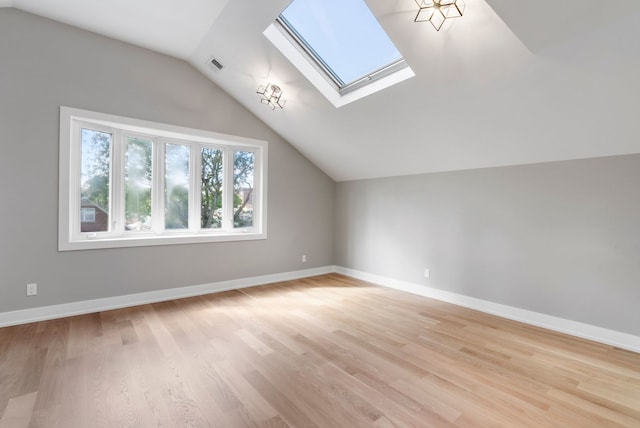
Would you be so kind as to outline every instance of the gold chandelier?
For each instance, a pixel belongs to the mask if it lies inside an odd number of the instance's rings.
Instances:
[[[286,101],[281,98],[283,93],[281,88],[276,85],[268,83],[267,85],[261,86],[257,89],[256,93],[260,95],[260,99],[261,103],[265,104],[274,111],[276,107],[283,108],[286,102]]]
[[[452,18],[461,17],[463,14],[465,6],[464,0],[415,0],[419,8],[416,16],[413,22],[418,22],[429,21],[438,32],[447,18]]]

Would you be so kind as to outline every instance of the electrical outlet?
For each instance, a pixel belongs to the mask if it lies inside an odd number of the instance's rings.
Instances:
[[[26,288],[27,296],[32,296],[37,295],[37,284],[35,283],[30,283],[32,284],[27,284],[27,290]]]
[[[307,261],[307,255],[304,255],[304,253],[301,257],[301,259],[302,263],[306,263]]]
[[[429,268],[425,268],[424,271],[424,276],[425,278],[429,278],[430,276],[430,270]]]

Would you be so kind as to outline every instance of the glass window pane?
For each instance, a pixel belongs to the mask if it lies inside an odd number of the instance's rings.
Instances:
[[[81,133],[81,178],[80,183],[81,187],[80,226],[81,232],[102,232],[109,231],[110,221],[109,211],[110,207],[110,182],[111,150],[113,134],[82,128]],[[89,213],[93,210],[93,221],[82,221],[91,218]]]
[[[152,176],[152,161],[153,145],[152,141],[131,137],[127,137],[125,157],[125,230],[130,231],[142,231],[151,229],[151,198]]]
[[[91,207],[82,207],[81,210],[81,222],[84,223],[95,223],[96,218],[95,213],[96,213],[96,209]]]
[[[345,86],[382,68],[401,60],[402,56],[376,19],[364,0],[293,0],[280,16],[288,28],[293,31],[308,49],[340,82],[341,86]]]
[[[176,144],[166,144],[165,160],[165,229],[188,229],[189,208],[189,168],[190,150],[189,146]]]
[[[206,147],[202,149],[201,192],[201,227],[204,229],[210,229],[221,228],[222,224],[223,183],[223,154],[222,150]]]
[[[254,161],[255,153],[246,151],[234,151],[234,202],[233,213],[234,227],[240,228],[253,226],[254,217],[253,206],[254,174]]]

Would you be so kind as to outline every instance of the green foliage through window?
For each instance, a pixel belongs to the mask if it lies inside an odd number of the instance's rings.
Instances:
[[[113,134],[82,128],[81,133],[81,207],[95,207],[103,214],[99,223],[90,225],[86,224],[81,225],[83,232],[103,232],[109,230],[110,188],[111,148],[113,138]]]
[[[153,145],[152,141],[138,138],[128,137],[125,155],[125,230],[149,230],[151,227],[151,213],[152,165]]]
[[[165,187],[165,227],[168,229],[184,229],[188,228],[189,207],[189,168],[190,150],[189,146],[174,144],[166,144]]]
[[[218,149],[204,147],[201,152],[202,165],[201,174],[201,227],[205,229],[218,228],[222,227],[223,160],[223,152]]]
[[[234,211],[233,215],[234,227],[239,228],[253,226],[253,188],[255,161],[253,152],[245,151],[234,151]]]

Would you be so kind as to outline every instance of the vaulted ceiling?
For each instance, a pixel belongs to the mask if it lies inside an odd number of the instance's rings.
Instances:
[[[262,34],[290,0],[111,0],[107,2],[99,0],[0,0],[0,6],[17,8],[186,60],[264,121],[336,181],[634,153],[640,152],[640,83],[640,2],[633,0],[468,0],[464,17],[451,20],[438,33],[427,23],[413,23],[416,7],[414,0],[366,0],[416,75],[409,80],[345,106],[335,109]],[[285,109],[273,111],[260,104],[255,89],[268,81],[282,86],[287,103]],[[225,66],[222,71],[212,68],[209,63],[213,56]]]

